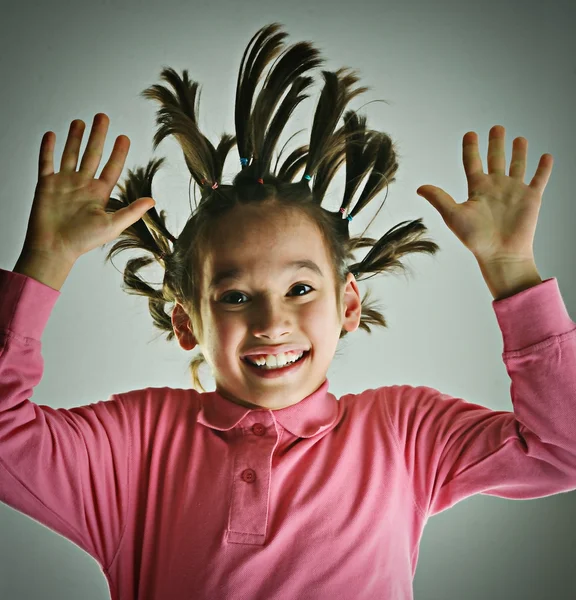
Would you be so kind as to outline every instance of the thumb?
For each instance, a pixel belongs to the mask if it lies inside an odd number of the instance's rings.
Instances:
[[[138,205],[138,211],[142,211],[142,215],[143,214],[155,206],[155,200],[150,197],[144,197],[137,200],[131,206]]]
[[[440,188],[430,185],[422,186],[417,189],[417,194],[423,197],[439,212],[443,219],[447,218],[457,205],[454,199],[448,194]]]
[[[134,202],[126,209],[128,214],[126,218],[132,218],[134,222],[142,218],[145,213],[149,210],[155,206],[155,202],[153,198],[147,197],[142,197]]]
[[[146,212],[155,206],[155,201],[149,197],[143,197],[133,202],[128,206],[117,211],[113,214],[114,223],[118,231],[122,232],[144,216]]]

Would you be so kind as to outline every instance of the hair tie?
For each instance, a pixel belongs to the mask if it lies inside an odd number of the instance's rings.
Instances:
[[[211,186],[213,190],[214,189],[218,188],[218,183],[216,182]],[[206,182],[206,179],[202,179],[201,182],[202,187]]]
[[[353,217],[349,215],[346,218],[347,220],[351,222],[353,219]],[[343,208],[341,208],[340,211],[343,214],[345,214],[345,209]]]

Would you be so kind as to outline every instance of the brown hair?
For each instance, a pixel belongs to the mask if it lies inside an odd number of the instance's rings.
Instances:
[[[281,24],[275,23],[264,27],[253,37],[243,55],[236,92],[235,121],[236,137],[223,133],[216,149],[198,128],[197,82],[191,81],[185,69],[181,79],[172,68],[165,68],[160,75],[175,89],[175,95],[164,86],[153,85],[141,94],[162,104],[157,115],[158,129],[154,137],[154,149],[171,133],[182,147],[187,167],[201,190],[201,199],[178,237],[173,236],[165,226],[166,213],[152,208],[138,221],[124,231],[106,257],[105,262],[124,249],[143,249],[154,255],[129,259],[124,270],[124,289],[127,293],[147,296],[154,326],[167,333],[168,342],[175,336],[170,314],[165,311],[165,304],[179,302],[190,317],[196,340],[203,339],[200,313],[202,253],[217,239],[219,218],[236,205],[256,203],[264,210],[299,211],[317,226],[332,260],[338,302],[349,271],[356,275],[405,269],[400,257],[413,252],[435,253],[440,249],[436,243],[421,238],[427,230],[421,219],[399,223],[378,240],[361,236],[350,238],[349,221],[343,214],[346,209],[353,218],[384,188],[394,181],[398,167],[397,156],[391,139],[387,134],[366,128],[366,118],[349,109],[344,115],[342,128],[335,128],[348,102],[369,88],[350,89],[358,80],[354,73],[322,71],[324,85],[314,115],[309,146],[302,146],[293,151],[278,170],[279,155],[273,172],[270,165],[278,140],[291,114],[300,102],[309,96],[301,93],[313,83],[313,78],[302,74],[324,63],[310,42],[297,43],[282,52],[271,69],[254,103],[253,98],[264,69],[283,50]],[[119,199],[111,197],[106,212],[115,212],[142,197],[151,197],[152,180],[164,158],[149,161],[146,170],[129,171]],[[342,163],[346,162],[346,179],[340,210],[331,212],[321,206],[327,187]],[[243,166],[230,185],[220,183],[225,160],[234,144],[238,149]],[[385,316],[367,303],[370,289],[362,301],[360,327],[371,334],[369,324],[387,327]],[[151,287],[135,273],[155,260],[164,266],[165,273],[161,289]],[[205,359],[201,352],[189,364],[194,388],[204,391],[197,372]],[[356,262],[352,252],[363,247],[372,247],[363,260]],[[367,180],[354,207],[350,210],[352,197],[367,174]],[[302,169],[305,175],[298,181],[292,182]],[[274,115],[274,111],[289,86],[288,92]],[[343,328],[340,339],[348,334]]]

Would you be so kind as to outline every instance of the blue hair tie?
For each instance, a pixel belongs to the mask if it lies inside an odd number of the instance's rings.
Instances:
[[[353,219],[353,217],[349,215],[346,218],[347,220],[351,222]],[[341,208],[340,211],[343,215],[345,213],[345,209],[343,208]]]

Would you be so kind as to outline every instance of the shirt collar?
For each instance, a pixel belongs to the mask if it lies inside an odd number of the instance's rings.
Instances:
[[[249,413],[267,412],[294,436],[306,438],[319,434],[333,425],[338,417],[338,402],[333,394],[328,393],[329,382],[326,378],[322,385],[310,395],[294,405],[273,411],[265,408],[251,409],[237,404],[221,396],[217,391],[200,394],[202,405],[198,417],[198,422],[206,426],[222,431],[226,431],[232,429]]]

